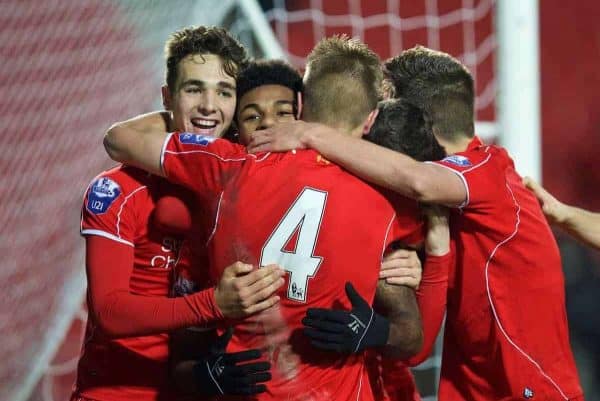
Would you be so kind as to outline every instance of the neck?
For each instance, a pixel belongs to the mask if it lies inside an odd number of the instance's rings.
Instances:
[[[452,154],[462,152],[467,150],[468,146],[472,139],[472,138],[464,136],[459,137],[459,139],[452,141],[447,140],[436,135],[436,139],[438,140],[439,144],[443,146],[448,154]]]

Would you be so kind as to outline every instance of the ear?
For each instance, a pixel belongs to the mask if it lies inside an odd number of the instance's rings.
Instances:
[[[168,85],[164,85],[161,87],[162,101],[165,110],[171,110],[171,94]]]
[[[364,135],[368,134],[377,117],[379,113],[379,109],[375,109],[370,112],[365,121],[362,134]]]
[[[296,100],[297,108],[296,119],[299,120],[301,119],[303,106],[303,99],[302,92],[298,91],[296,95]]]

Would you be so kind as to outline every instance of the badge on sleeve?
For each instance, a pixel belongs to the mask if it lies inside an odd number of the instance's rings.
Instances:
[[[113,202],[118,198],[121,193],[121,188],[116,182],[106,177],[102,177],[95,181],[90,188],[86,207],[92,214],[101,214],[105,213]]]
[[[470,160],[467,157],[459,155],[450,155],[440,161],[445,162],[446,162],[457,165],[458,166],[464,167],[471,166],[472,164]]]
[[[211,136],[205,136],[200,134],[184,133],[179,134],[179,139],[182,144],[190,144],[195,145],[206,146],[216,140],[216,138]]]

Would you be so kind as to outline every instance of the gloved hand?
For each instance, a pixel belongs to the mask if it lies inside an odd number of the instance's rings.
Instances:
[[[207,355],[198,361],[194,367],[194,374],[201,394],[206,396],[221,395],[249,395],[261,393],[267,390],[263,383],[271,379],[270,371],[271,366],[269,362],[253,362],[242,364],[261,357],[261,352],[256,349],[227,354],[225,350],[233,334],[233,329],[229,328],[226,332],[221,335],[211,347]]]
[[[318,348],[343,353],[356,353],[368,348],[378,347],[386,345],[389,334],[389,321],[384,317],[376,313],[373,309],[356,291],[351,283],[347,282],[345,288],[346,293],[352,305],[351,311],[316,308],[310,308],[302,321],[305,327],[303,333],[311,339],[311,344]]]

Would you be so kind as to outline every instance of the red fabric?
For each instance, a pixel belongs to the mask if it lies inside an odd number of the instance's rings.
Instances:
[[[371,385],[373,392],[375,401],[421,401],[421,399],[412,374],[410,370],[406,364],[399,360],[385,358],[378,352],[371,350],[367,352],[366,361]]]
[[[392,401],[422,401],[413,376],[407,365],[401,361],[382,358],[382,378],[384,387],[388,396],[387,400]]]
[[[454,256],[451,251],[447,254],[442,256],[437,256],[427,255],[420,286],[416,293],[423,326],[424,339],[422,351],[410,359],[406,364],[413,366],[420,364],[429,357],[431,353],[442,324],[446,310],[446,302],[448,283],[448,273],[450,268],[454,262]]]
[[[405,200],[402,210],[404,225],[400,226],[390,203],[376,190],[309,150],[276,154],[247,155],[243,147],[220,140],[174,134],[168,141],[164,155],[163,168],[169,178],[194,190],[203,209],[217,201],[218,219],[209,247],[212,280],[220,276],[223,268],[238,260],[257,265],[275,262],[290,270],[280,294],[281,300],[277,306],[237,325],[228,350],[235,351],[250,348],[263,348],[271,361],[273,378],[267,385],[268,391],[256,398],[260,400],[357,400],[372,400],[372,394],[364,366],[362,354],[346,356],[317,351],[301,333],[301,320],[309,307],[340,308],[351,309],[344,290],[345,281],[351,281],[359,293],[369,301],[373,299],[384,248],[393,241],[414,237],[414,232],[422,229],[416,202]]]
[[[118,167],[98,176],[87,191],[82,212],[82,234],[86,236],[86,267],[88,282],[88,303],[89,315],[85,339],[78,367],[78,375],[74,396],[89,397],[102,400],[154,400],[158,395],[167,401],[172,396],[168,381],[168,337],[165,333],[173,329],[201,324],[222,317],[214,305],[214,293],[210,289],[184,298],[168,298],[175,270],[189,267],[190,260],[182,240],[159,231],[150,223],[155,201],[165,194],[175,194],[181,192],[164,180],[133,168]]]
[[[570,347],[565,308],[564,284],[560,256],[555,240],[533,194],[524,187],[512,161],[504,149],[494,146],[485,146],[476,137],[465,152],[450,156],[437,163],[456,172],[464,181],[468,190],[468,201],[461,210],[457,210],[451,217],[451,228],[456,250],[456,263],[449,276],[447,315],[439,397],[440,401],[472,400],[496,400],[505,397],[522,397],[524,393],[531,391],[536,399],[545,400],[571,399],[580,396],[582,392]]]

